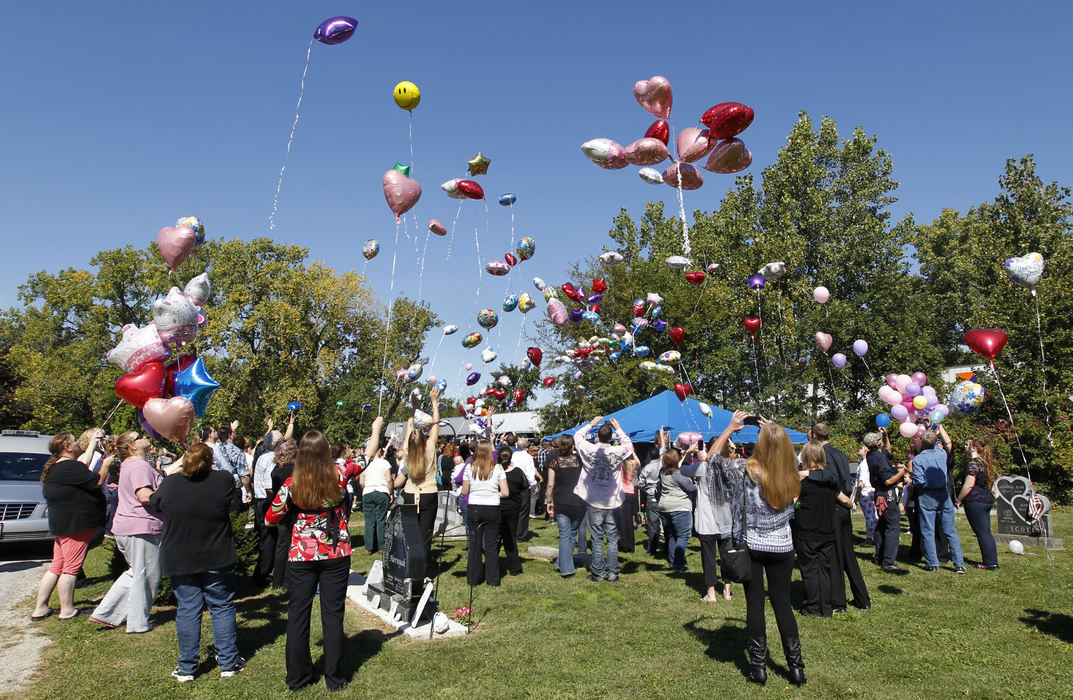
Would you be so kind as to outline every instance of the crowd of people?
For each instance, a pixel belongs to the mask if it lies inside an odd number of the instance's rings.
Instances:
[[[957,573],[965,573],[964,557],[954,525],[955,508],[962,506],[980,545],[982,570],[999,567],[990,522],[995,472],[990,448],[976,440],[964,446],[970,462],[960,491],[952,492],[952,441],[942,426],[931,426],[913,443],[907,463],[894,463],[889,436],[882,430],[864,435],[856,467],[831,443],[829,427],[817,422],[799,452],[782,427],[739,410],[724,431],[706,444],[688,433],[674,441],[661,426],[653,443],[635,444],[616,420],[597,417],[577,431],[539,444],[511,434],[441,444],[436,409],[427,433],[408,421],[404,435],[385,436],[383,418],[376,418],[363,449],[354,450],[312,430],[295,440],[293,413],[284,433],[269,423],[264,437],[252,444],[229,427],[204,428],[180,456],[156,450],[147,435],[132,430],[110,437],[99,430],[55,435],[41,478],[55,540],[52,563],[41,581],[32,620],[50,617],[52,593],[58,594],[61,621],[80,615],[72,596],[88,549],[102,535],[111,538],[128,565],[90,615],[92,623],[138,635],[151,630],[150,614],[162,574],[170,577],[175,596],[178,663],[172,674],[179,682],[193,681],[200,669],[201,614],[207,608],[212,620],[214,660],[224,678],[243,671],[234,603],[237,559],[230,514],[250,509],[259,542],[253,581],[287,590],[286,684],[295,690],[315,682],[308,638],[312,604],[319,595],[324,639],[324,678],[329,689],[342,688],[343,611],[351,557],[350,512],[363,510],[365,553],[372,555],[383,547],[388,510],[395,506],[416,517],[431,577],[437,569],[432,546],[440,491],[453,490],[466,529],[468,585],[501,586],[500,550],[506,554],[506,574],[524,573],[518,544],[529,537],[530,519],[554,519],[558,532],[557,572],[566,579],[582,569],[593,582],[616,582],[623,575],[618,553],[634,551],[634,530],[644,526],[644,550],[678,575],[690,571],[688,543],[695,535],[700,544],[701,600],[710,603],[732,599],[735,583],[745,588],[749,680],[764,684],[768,659],[764,600],[771,601],[792,684],[805,684],[804,664],[790,589],[795,564],[804,588],[797,614],[830,617],[853,606],[866,611],[872,605],[854,550],[850,512],[860,510],[881,571],[900,574],[901,509],[906,510],[912,535],[909,560],[923,558],[925,571],[934,572],[948,559]],[[760,428],[755,444],[735,445],[732,439],[748,418]]]

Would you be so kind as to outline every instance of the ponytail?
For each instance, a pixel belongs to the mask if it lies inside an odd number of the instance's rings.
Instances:
[[[40,480],[43,485],[47,483],[48,475],[53,465],[58,462],[63,451],[68,441],[74,439],[74,435],[70,433],[59,433],[50,440],[49,445],[50,458],[46,461],[42,469]]]

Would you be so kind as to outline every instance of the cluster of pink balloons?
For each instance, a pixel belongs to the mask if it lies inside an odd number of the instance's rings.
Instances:
[[[926,428],[917,422],[926,416],[932,424],[939,424],[949,415],[949,408],[939,401],[935,389],[927,383],[927,377],[924,372],[917,371],[910,375],[889,373],[886,378],[886,385],[880,388],[878,392],[879,398],[891,406],[889,413],[891,417],[899,422],[899,433],[904,437],[911,438],[921,436]],[[885,413],[876,418],[878,424],[885,415]]]

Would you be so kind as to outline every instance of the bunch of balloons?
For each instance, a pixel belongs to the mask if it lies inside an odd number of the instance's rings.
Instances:
[[[173,286],[164,298],[157,299],[152,305],[153,321],[143,327],[128,325],[123,327],[121,340],[106,356],[107,360],[119,366],[126,373],[116,381],[115,390],[118,397],[136,407],[139,423],[154,439],[185,440],[194,423],[194,416],[204,416],[211,395],[219,386],[208,373],[202,359],[192,354],[179,355],[181,348],[194,340],[205,319],[201,312],[211,292],[208,276],[203,273],[190,280],[182,291]]]
[[[949,415],[949,408],[940,402],[933,387],[927,384],[927,376],[918,370],[911,375],[890,373],[886,378],[886,385],[880,388],[878,392],[879,398],[891,406],[889,414],[878,414],[875,423],[880,427],[884,427],[890,423],[891,417],[899,422],[899,432],[902,436],[910,438],[922,435],[924,431],[923,423],[918,425],[919,420],[926,417],[934,424],[940,423]]]

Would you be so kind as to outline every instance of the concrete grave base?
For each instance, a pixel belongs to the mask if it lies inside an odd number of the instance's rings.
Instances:
[[[996,543],[1007,545],[1013,540],[1019,540],[1026,547],[1034,547],[1055,550],[1064,549],[1062,538],[1048,537],[1038,537],[1019,535],[1015,535],[1000,533],[993,533]]]
[[[409,620],[400,620],[391,611],[380,609],[379,600],[370,601],[367,594],[367,578],[360,573],[351,571],[347,589],[347,598],[352,602],[363,609],[414,640],[432,640],[466,636],[467,628],[454,620],[449,618],[449,626],[447,631],[443,633],[435,633],[431,628],[431,623],[427,622],[415,627],[410,624]]]

